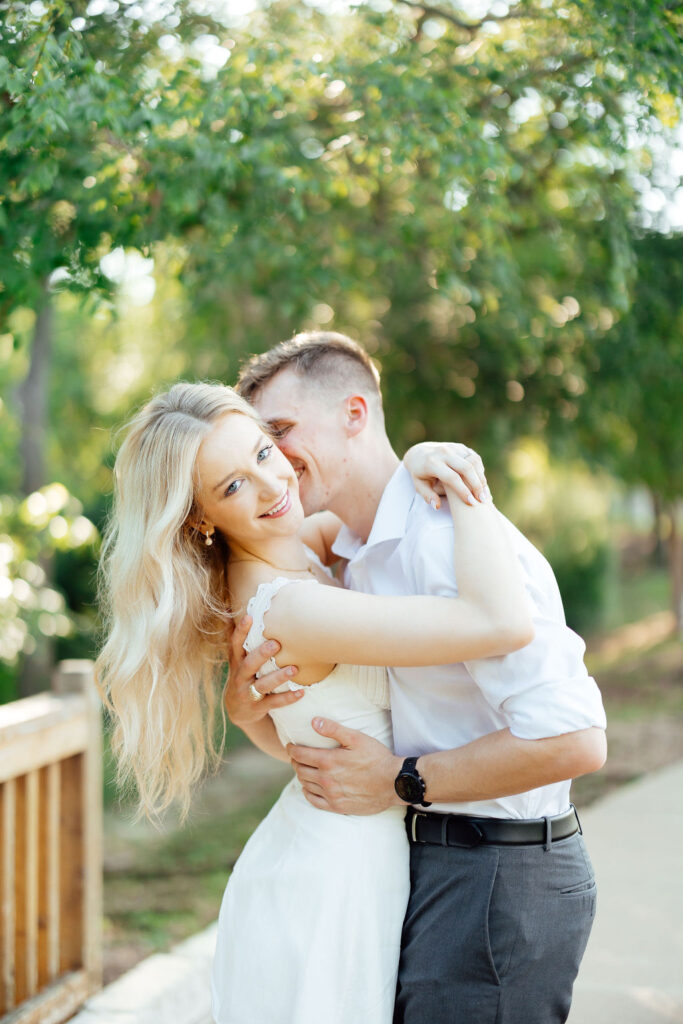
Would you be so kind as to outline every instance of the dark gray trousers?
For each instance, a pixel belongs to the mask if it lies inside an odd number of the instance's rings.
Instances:
[[[426,845],[411,845],[411,893],[403,930],[394,1024],[562,1024],[569,1014],[573,984],[587,943],[595,912],[596,889],[592,866],[579,833],[545,848],[541,846],[479,846],[472,849]]]

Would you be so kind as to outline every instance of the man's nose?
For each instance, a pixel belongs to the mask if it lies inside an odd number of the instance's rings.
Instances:
[[[300,463],[301,459],[296,444],[291,441],[289,437],[284,437],[276,442],[278,448],[281,454],[285,456],[285,457],[293,468],[296,468],[298,462]]]
[[[292,456],[292,451],[291,444],[287,437],[279,439],[276,443],[277,447],[282,454],[290,460]]]

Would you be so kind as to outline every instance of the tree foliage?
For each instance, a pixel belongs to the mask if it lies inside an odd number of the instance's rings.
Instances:
[[[399,447],[425,436],[458,436],[478,446],[495,468],[511,436],[538,432],[557,445],[592,432],[595,383],[624,357],[657,372],[656,337],[629,314],[648,242],[639,243],[638,181],[658,180],[646,139],[677,124],[681,91],[681,5],[655,0],[539,0],[535,3],[462,4],[375,0],[332,14],[295,0],[276,0],[247,19],[220,20],[220,7],[178,2],[121,4],[113,0],[0,1],[0,361],[5,375],[0,416],[9,436],[17,437],[17,390],[35,365],[40,314],[48,302],[58,311],[44,369],[49,403],[44,443],[51,471],[101,511],[109,427],[154,387],[183,375],[233,380],[240,359],[306,326],[347,330],[366,344],[383,368],[391,433]],[[132,309],[122,301],[125,253],[155,260],[155,302]],[[614,454],[637,420],[635,390],[610,384],[613,430],[593,433]],[[676,406],[650,435],[661,448],[681,427]],[[0,459],[0,484],[18,489],[21,468],[12,453]],[[665,406],[636,397],[651,424]]]
[[[69,609],[61,592],[51,586],[44,568],[45,561],[59,552],[71,552],[91,548],[97,537],[97,532],[92,522],[83,515],[81,503],[71,495],[62,484],[56,483],[43,488],[21,502],[8,495],[0,495],[0,701],[6,698],[4,692],[10,678],[3,666],[11,667],[16,664],[20,655],[34,650],[38,638],[45,637],[70,637],[78,627],[88,629],[86,624],[78,621]]]
[[[585,449],[622,479],[630,483],[644,485],[667,501],[672,501],[683,494],[683,424],[681,418],[681,396],[683,385],[683,238],[649,234],[635,242],[637,274],[631,310],[619,326],[605,337],[599,351],[601,373],[594,381],[587,407],[582,439]]]

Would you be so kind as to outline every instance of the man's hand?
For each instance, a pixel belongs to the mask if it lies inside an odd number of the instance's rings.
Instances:
[[[394,791],[394,780],[401,767],[402,759],[394,756],[386,746],[365,734],[325,719],[314,719],[312,725],[319,734],[336,740],[341,745],[333,749],[325,749],[289,744],[287,750],[306,797],[311,804],[317,808],[344,814],[364,815],[377,813],[393,805],[405,806]]]
[[[271,710],[289,705],[299,700],[305,691],[302,689],[275,694],[271,692],[299,671],[296,666],[287,666],[256,679],[256,673],[268,659],[274,656],[281,647],[276,641],[266,641],[248,655],[243,645],[252,623],[251,616],[245,616],[235,628],[229,627],[228,646],[229,674],[224,696],[225,707],[230,720],[242,729],[261,720]],[[250,689],[252,685],[265,698],[259,701],[255,700]]]

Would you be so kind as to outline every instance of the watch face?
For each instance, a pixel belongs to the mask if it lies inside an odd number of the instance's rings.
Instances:
[[[420,802],[423,798],[423,789],[418,779],[413,776],[405,774],[399,774],[395,782],[395,790],[400,799],[408,803],[415,803]]]

